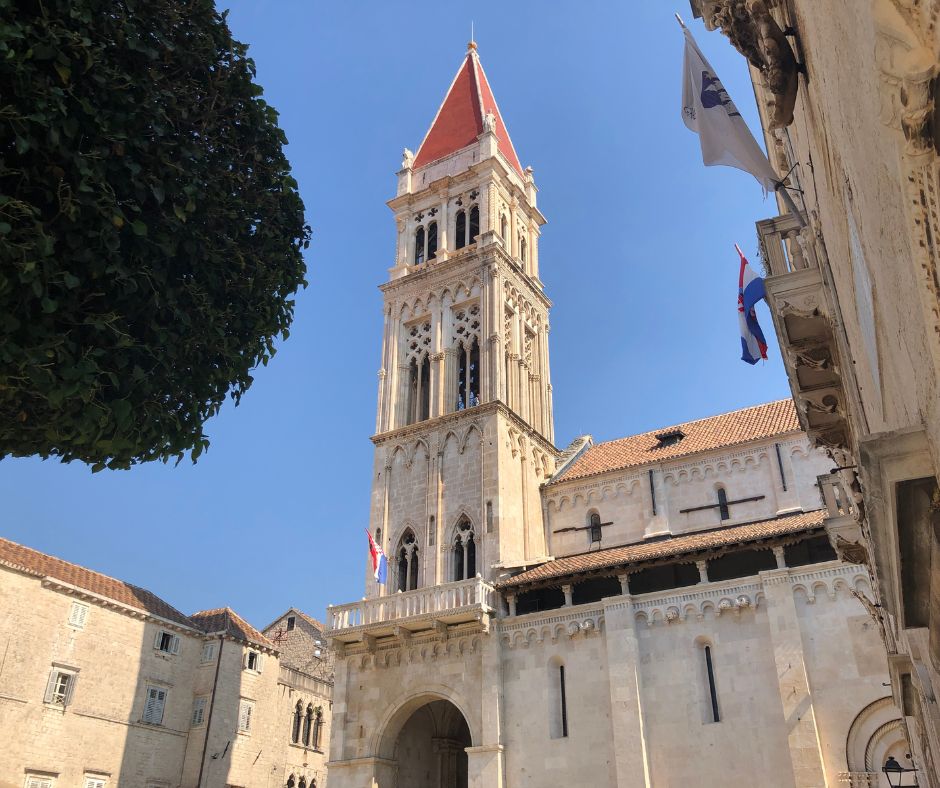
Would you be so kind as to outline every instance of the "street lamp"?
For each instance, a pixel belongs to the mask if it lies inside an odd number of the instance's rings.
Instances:
[[[897,788],[903,785],[903,773],[916,772],[917,768],[904,768],[893,756],[889,756],[882,769],[887,778],[890,786]],[[917,784],[916,779],[911,785],[916,788]]]

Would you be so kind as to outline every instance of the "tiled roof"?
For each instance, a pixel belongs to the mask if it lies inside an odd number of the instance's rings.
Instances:
[[[491,111],[496,119],[496,133],[498,149],[521,177],[522,169],[480,62],[474,45],[472,45],[454,79],[418,151],[413,163],[414,170],[450,155],[472,144],[483,131],[483,118]]]
[[[189,627],[195,626],[188,617],[149,591],[125,582],[43,553],[8,540],[0,538],[0,564],[59,581],[133,608],[145,611],[155,616]]]
[[[655,430],[637,435],[598,444],[590,448],[550,483],[557,483],[655,462],[674,459],[701,452],[730,446],[801,430],[792,400],[785,399],[724,414]],[[656,436],[680,431],[685,436],[673,443],[662,444]]]
[[[191,618],[197,626],[208,634],[218,634],[223,633],[236,639],[255,643],[274,649],[274,644],[260,632],[249,624],[230,608],[226,607],[194,613]]]
[[[614,568],[628,564],[654,561],[680,555],[717,549],[733,545],[788,535],[821,527],[826,514],[825,509],[786,515],[772,519],[653,541],[633,544],[564,557],[550,561],[497,584],[501,590],[534,583],[539,583],[576,574]]]

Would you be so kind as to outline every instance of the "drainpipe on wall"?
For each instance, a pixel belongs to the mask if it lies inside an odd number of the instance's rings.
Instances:
[[[219,650],[215,672],[212,692],[206,724],[206,732],[204,742],[203,750],[200,762],[200,768],[197,783],[197,788],[202,788],[202,781],[208,745],[215,699],[220,669],[222,651],[224,643],[224,635],[219,635]]]

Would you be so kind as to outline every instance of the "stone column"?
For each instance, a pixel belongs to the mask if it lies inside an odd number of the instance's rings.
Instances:
[[[789,730],[788,742],[795,788],[817,788],[826,784],[812,695],[803,657],[804,650],[793,593],[787,570],[776,569],[760,573],[768,609],[767,617],[778,678],[778,685],[783,717]]]
[[[569,584],[562,585],[562,589],[564,596],[565,602],[565,606],[573,606],[573,585]]]
[[[635,619],[632,598],[626,597],[609,597],[604,602],[605,625],[611,714],[610,719],[616,781],[617,786],[651,786],[644,727],[639,647],[635,629]]]
[[[446,252],[450,252],[449,216],[448,211],[449,198],[446,190],[441,195],[438,226],[438,249]]]
[[[508,606],[508,613],[509,617],[516,617],[516,604],[517,598],[515,594],[507,594],[506,599]]]
[[[773,552],[776,562],[777,569],[786,569],[785,552],[784,547],[780,546],[772,548]]]
[[[702,560],[695,562],[699,572],[700,578],[699,582],[703,584],[709,582],[708,574],[707,569],[707,561]]]
[[[629,574],[621,574],[617,576],[617,577],[621,587],[621,595],[629,595]]]

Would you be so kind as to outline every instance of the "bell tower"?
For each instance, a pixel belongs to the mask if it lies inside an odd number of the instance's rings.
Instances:
[[[395,197],[387,203],[394,213],[397,238],[395,261],[383,286],[384,332],[379,382],[370,529],[390,560],[386,594],[466,579],[479,574],[490,580],[502,567],[517,566],[546,555],[539,487],[555,468],[548,339],[550,303],[539,278],[538,239],[545,220],[537,208],[532,168],[522,168],[480,61],[473,41],[416,155],[405,149]],[[366,585],[370,597],[384,592],[369,576]]]

